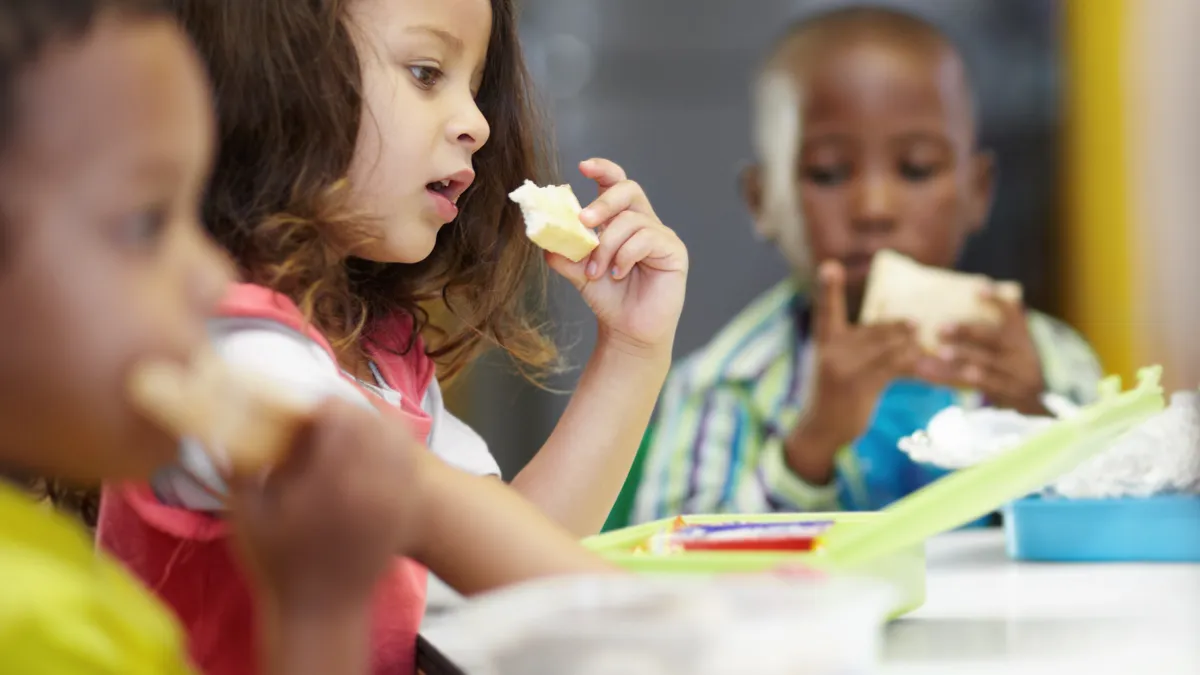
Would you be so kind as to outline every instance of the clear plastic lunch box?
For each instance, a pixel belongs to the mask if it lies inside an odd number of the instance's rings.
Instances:
[[[854,579],[787,579],[762,575],[714,578],[631,575],[550,579],[526,584],[471,601],[466,607],[423,628],[423,635],[463,672],[475,675],[838,675],[854,675],[873,672],[881,646],[881,628],[894,598],[888,584]]]

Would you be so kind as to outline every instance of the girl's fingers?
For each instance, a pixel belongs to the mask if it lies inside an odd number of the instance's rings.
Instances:
[[[653,267],[666,271],[686,270],[686,249],[674,233],[659,222],[649,201],[641,187],[629,179],[623,169],[615,163],[601,158],[593,158],[580,163],[580,170],[587,177],[595,181],[599,187],[599,196],[580,213],[580,221],[587,227],[600,229],[599,235],[600,243],[585,262],[582,273],[584,283],[610,275],[617,279],[624,279],[636,265],[650,263]],[[573,278],[572,271],[560,262],[548,257],[552,267],[569,278]]]
[[[579,262],[574,262],[556,253],[544,251],[544,259],[549,267],[567,280],[577,289],[581,289],[589,280],[585,272],[586,265],[591,259],[585,259]]]
[[[603,191],[598,198],[585,208],[580,215],[580,221],[587,227],[595,228],[603,225],[626,211],[631,211],[654,217],[655,215],[649,201],[641,187],[635,182],[628,180],[624,180]]]
[[[613,266],[617,253],[635,233],[649,226],[649,221],[645,216],[629,211],[624,211],[611,220],[599,236],[600,243],[593,251],[586,263],[586,274],[588,278],[593,280],[598,279],[609,273]]]
[[[636,231],[617,251],[612,267],[612,277],[618,280],[624,279],[639,264],[660,271],[682,271],[685,265],[683,255],[684,248],[682,243],[672,231],[664,227],[645,227]]]
[[[615,279],[623,279],[637,264],[647,264],[656,269],[664,271],[681,271],[686,269],[686,249],[675,233],[648,216],[630,211],[625,211],[612,220],[600,235],[600,243],[587,261],[586,276],[594,281],[610,273]]]
[[[623,168],[610,160],[599,158],[592,158],[580,163],[579,167],[582,174],[597,183],[602,195],[610,188],[623,181],[627,180],[627,176]]]

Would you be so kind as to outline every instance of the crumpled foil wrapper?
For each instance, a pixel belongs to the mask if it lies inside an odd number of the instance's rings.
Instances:
[[[1200,392],[1187,391],[1173,394],[1166,409],[1113,441],[1108,449],[1087,461],[1046,488],[1045,494],[1077,499],[1095,498],[1142,497],[1172,493],[1200,493]],[[952,406],[935,415],[926,429],[901,440],[898,447],[916,461],[948,469],[959,469],[985,462],[1017,446],[1030,436],[1054,422],[1055,418],[1025,416],[1010,410],[984,409],[966,410]],[[1071,411],[1058,404],[1050,407],[1061,417],[1069,416]]]

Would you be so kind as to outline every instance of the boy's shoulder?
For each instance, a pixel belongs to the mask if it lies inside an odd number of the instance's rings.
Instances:
[[[1040,312],[1030,310],[1027,314],[1029,331],[1040,360],[1047,390],[1066,396],[1078,403],[1090,402],[1096,397],[1100,380],[1105,376],[1099,359],[1091,346],[1080,333],[1063,321]]]
[[[1064,321],[1035,310],[1027,311],[1027,317],[1030,334],[1039,352],[1044,358],[1048,356],[1055,357],[1066,355],[1084,356],[1088,359],[1095,359],[1091,346],[1081,334]]]
[[[180,675],[188,671],[183,633],[167,609],[115,562],[97,555],[88,535],[70,519],[32,502],[9,488],[0,487],[0,574],[6,582],[5,601],[0,604],[0,672],[43,673],[77,672],[83,664],[92,672]]]
[[[1082,336],[1065,321],[1038,310],[1029,309],[1026,314],[1031,330],[1048,335],[1054,335],[1082,341]]]
[[[776,285],[759,296],[729,322],[705,345],[678,362],[672,369],[669,379],[670,384],[692,391],[703,390],[724,384],[743,384],[756,380],[773,365],[785,360],[793,359],[798,345],[795,312],[799,296],[795,282],[788,280]]]

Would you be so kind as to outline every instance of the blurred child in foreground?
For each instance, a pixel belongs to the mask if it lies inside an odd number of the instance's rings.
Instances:
[[[203,71],[186,38],[155,0],[8,0],[0,5],[0,310],[10,319],[0,363],[0,672],[17,674],[171,675],[192,672],[181,629],[169,611],[115,562],[96,553],[90,536],[71,519],[35,502],[21,486],[39,480],[84,487],[105,480],[144,479],[175,458],[178,441],[143,418],[128,401],[125,384],[130,369],[145,359],[187,363],[207,342],[205,322],[229,281],[228,264],[202,232],[196,216],[212,154],[213,118]],[[365,491],[324,503],[307,498],[350,482],[407,472],[418,452],[366,439],[355,420],[371,417],[346,404],[322,405],[307,422],[311,432],[282,470],[260,484],[236,486],[232,521],[243,560],[253,572],[255,594],[272,610],[263,617],[267,639],[259,656],[265,673],[365,673],[368,650],[363,626],[372,590],[397,548],[408,549],[415,540],[412,518],[394,517],[398,510],[412,513],[420,493]]]
[[[834,11],[795,24],[771,51],[756,82],[756,163],[743,174],[743,194],[761,235],[773,241],[794,273],[743,311],[704,348],[675,366],[664,389],[634,508],[635,521],[684,513],[877,510],[938,478],[943,472],[915,463],[897,449],[897,440],[925,426],[935,413],[951,405],[989,405],[1040,414],[1042,393],[1054,392],[1081,403],[1093,396],[1102,371],[1091,349],[1073,330],[1051,317],[993,298],[1004,318],[999,326],[961,325],[947,330],[936,355],[924,355],[907,325],[857,325],[873,254],[890,248],[928,265],[953,269],[969,236],[984,227],[993,193],[993,159],[977,145],[978,114],[967,69],[958,50],[937,28],[918,18],[889,9],[862,7]]]
[[[117,563],[95,550],[92,540],[75,522],[34,501],[22,487],[39,479],[77,487],[145,481],[178,459],[180,427],[166,433],[130,402],[129,374],[141,365],[187,366],[212,349],[208,324],[231,283],[231,265],[202,230],[198,216],[212,161],[215,121],[205,71],[186,36],[158,0],[8,0],[0,4],[0,310],[10,319],[0,362],[0,674],[164,675],[199,672],[209,666],[188,654],[231,653],[245,672],[292,675],[369,672],[373,658],[371,624],[378,588],[401,556],[412,556],[453,578],[469,577],[481,586],[556,571],[607,571],[610,567],[502,484],[459,472],[427,451],[403,419],[382,416],[337,397],[321,397],[289,419],[297,425],[281,463],[251,480],[216,469],[227,488],[221,518],[195,522],[194,538],[222,536],[257,611],[240,613],[211,591],[212,577],[190,577],[191,588],[206,596],[212,616],[256,637],[256,641],[188,644],[178,619]],[[235,387],[194,399],[180,386],[159,390],[156,401],[181,399],[183,411],[202,410]],[[198,547],[176,546],[172,563],[193,559]],[[390,651],[411,654],[410,644],[395,644]],[[146,510],[147,516],[161,524],[164,512]],[[504,528],[519,522],[525,525],[515,536]],[[145,580],[157,591],[162,577]]]

